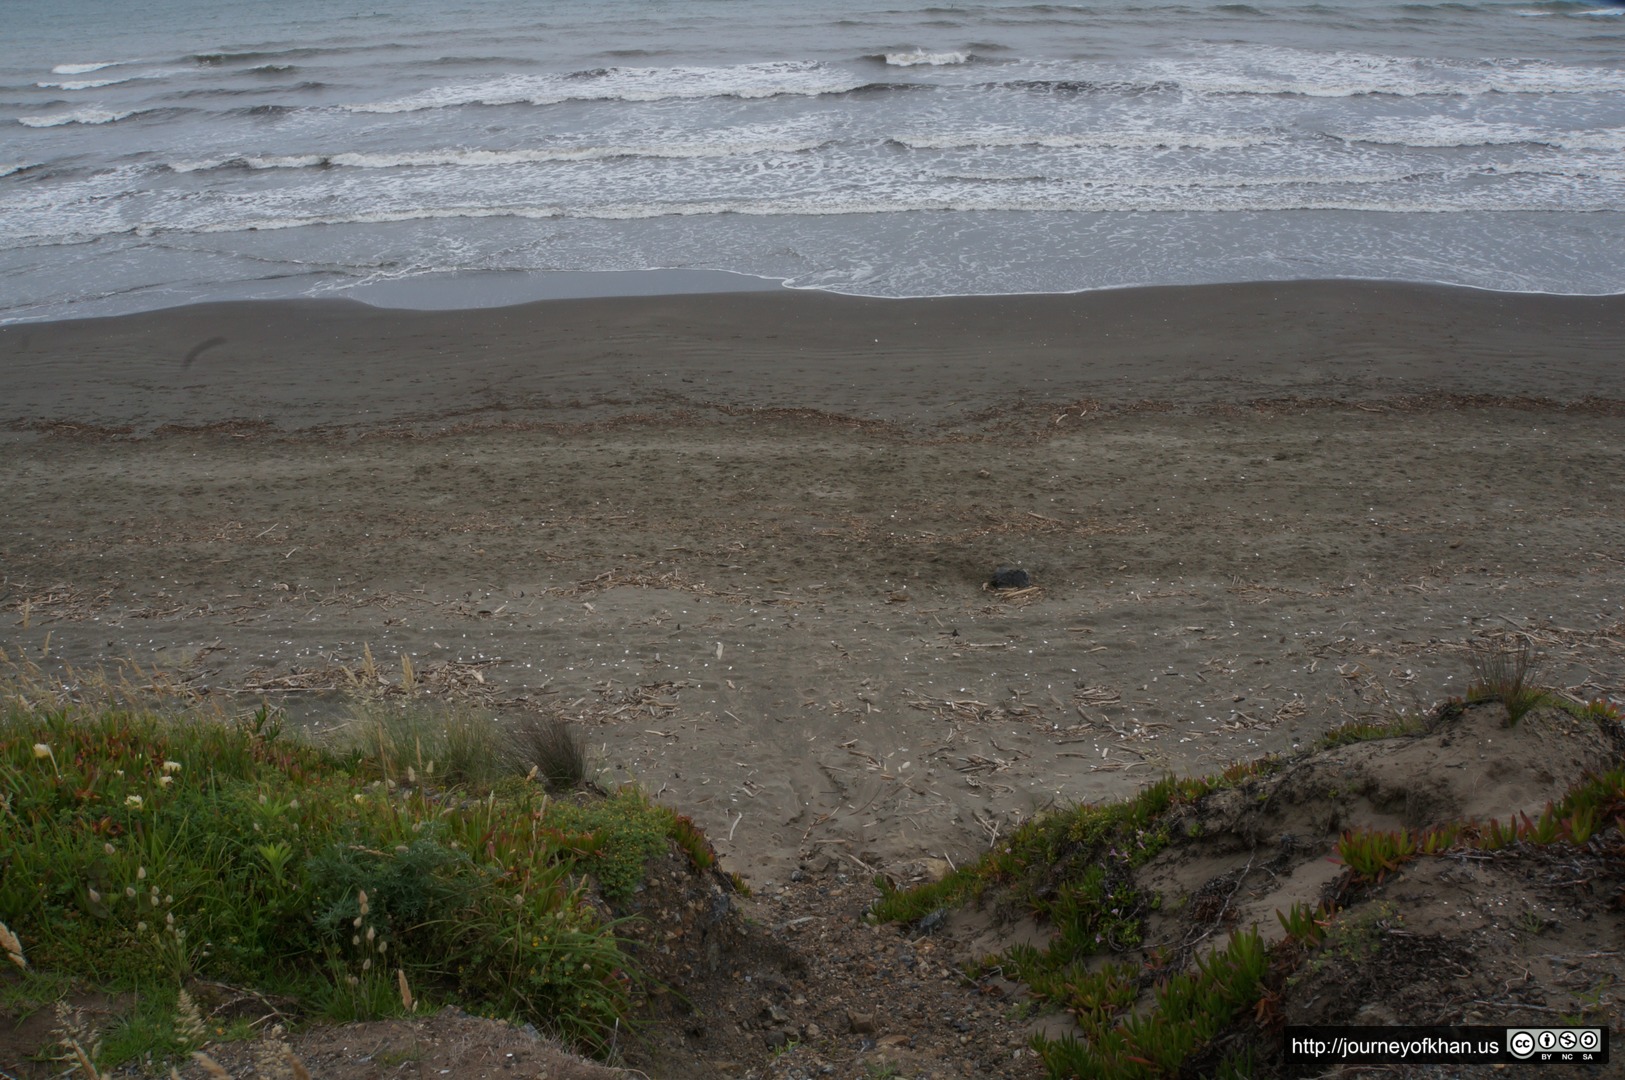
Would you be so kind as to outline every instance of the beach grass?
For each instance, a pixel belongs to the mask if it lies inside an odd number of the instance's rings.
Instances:
[[[1168,848],[1202,843],[1202,805],[1222,791],[1234,788],[1245,803],[1268,803],[1271,777],[1284,777],[1303,760],[1270,756],[1195,779],[1166,776],[1121,801],[1053,809],[1029,819],[974,863],[959,866],[938,881],[900,890],[881,877],[872,919],[921,925],[967,903],[990,904],[1004,919],[1031,918],[1050,930],[1046,945],[1015,944],[967,969],[973,978],[994,974],[1019,982],[1033,998],[1070,1016],[1079,1030],[1059,1037],[1037,1034],[1031,1041],[1051,1077],[1132,1078],[1184,1075],[1259,1076],[1261,1038],[1290,978],[1321,950],[1343,914],[1336,901],[1275,912],[1285,937],[1266,945],[1256,926],[1231,929],[1219,945],[1200,947],[1208,935],[1223,928],[1230,901],[1197,917],[1208,931],[1174,946],[1147,944],[1146,929],[1165,901],[1137,872]],[[1605,827],[1625,831],[1625,765],[1588,775],[1537,815],[1521,813],[1506,822],[1451,822],[1423,830],[1347,829],[1337,840],[1332,857],[1346,868],[1337,888],[1339,897],[1372,888],[1413,860],[1469,851],[1491,852],[1515,846],[1585,845]],[[1532,668],[1526,656],[1512,656],[1497,693],[1480,692],[1479,702],[1504,701],[1503,690],[1597,724],[1623,747],[1621,711],[1604,701],[1577,705],[1522,680]],[[1422,718],[1345,724],[1320,740],[1308,756],[1366,741],[1424,737],[1435,725],[1460,716],[1464,703],[1452,699]],[[1153,960],[1139,965],[1121,958],[1147,949]]]
[[[1468,658],[1473,677],[1466,696],[1467,702],[1499,701],[1507,708],[1509,725],[1515,725],[1531,709],[1550,700],[1554,695],[1535,684],[1540,668],[1540,658],[1526,637],[1511,645],[1499,643],[1469,649]]]
[[[693,823],[633,789],[556,799],[526,777],[511,746],[482,749],[490,721],[457,714],[435,729],[420,714],[390,715],[361,708],[349,740],[323,745],[290,733],[269,706],[234,721],[197,709],[31,702],[13,692],[0,715],[0,856],[9,867],[0,888],[0,918],[12,963],[27,983],[9,992],[46,1001],[71,986],[135,993],[141,1005],[102,1036],[93,1064],[103,1069],[149,1054],[170,1058],[193,1049],[183,988],[199,977],[293,1000],[302,1015],[340,1020],[375,1018],[456,1002],[469,1011],[526,1020],[584,1050],[602,1052],[632,1021],[634,1000],[645,984],[601,898],[629,895],[650,859],[674,849],[709,868],[715,856]]]

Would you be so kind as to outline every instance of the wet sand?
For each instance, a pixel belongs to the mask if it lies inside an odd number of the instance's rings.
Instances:
[[[1156,777],[1302,744],[1349,716],[1381,716],[1461,690],[1467,643],[1519,633],[1549,654],[1550,678],[1580,696],[1625,696],[1625,298],[1530,297],[1374,283],[1288,283],[1030,297],[884,301],[787,292],[568,300],[475,311],[392,311],[347,302],[225,303],[107,319],[0,327],[0,647],[47,667],[157,662],[243,708],[282,690],[292,711],[330,721],[330,695],[370,652],[388,680],[410,655],[424,695],[452,691],[505,717],[547,711],[579,720],[607,777],[634,777],[707,827],[732,867],[770,879],[816,848],[874,867],[969,854],[1049,800],[1103,797]],[[1028,568],[1037,589],[1008,595],[982,588],[997,565]]]

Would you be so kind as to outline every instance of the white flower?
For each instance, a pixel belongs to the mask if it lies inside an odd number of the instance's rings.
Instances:
[[[173,760],[165,760],[162,765],[162,771],[166,774],[178,773],[182,768],[181,763]]]
[[[174,777],[167,775],[163,775],[158,778],[158,782],[162,787],[166,787],[172,784]]]
[[[141,808],[143,804],[143,798],[139,795],[128,795],[125,800],[125,805],[130,807]],[[142,873],[144,876],[144,869]]]
[[[137,880],[144,880],[147,876],[147,872],[144,866],[138,866],[137,875]],[[139,796],[131,796],[125,801],[129,802],[134,799],[134,805],[140,805],[141,800]]]
[[[48,744],[40,743],[36,743],[33,747],[33,752],[36,759],[54,759],[51,748]]]
[[[102,898],[98,891],[93,888],[88,888],[88,897],[92,903],[100,903]]]

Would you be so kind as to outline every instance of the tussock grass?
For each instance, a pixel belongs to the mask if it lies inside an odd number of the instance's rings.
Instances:
[[[394,783],[433,783],[440,786],[461,786],[486,789],[499,780],[525,771],[523,756],[513,736],[495,717],[472,706],[366,697],[351,701],[352,719],[341,730],[334,745],[376,776]]]
[[[1530,640],[1520,639],[1517,644],[1473,645],[1466,656],[1473,676],[1466,695],[1468,703],[1498,701],[1506,706],[1510,725],[1515,725],[1533,708],[1550,700],[1551,694],[1535,684],[1541,662]]]
[[[528,717],[517,725],[512,738],[520,761],[537,770],[538,777],[551,792],[579,788],[586,780],[588,772],[585,750],[572,729],[565,721],[552,717]]]
[[[529,1020],[586,1050],[603,1050],[628,1022],[640,979],[597,895],[625,895],[638,885],[647,859],[677,846],[704,867],[715,857],[693,823],[628,788],[606,798],[554,799],[524,778],[520,755],[488,716],[456,712],[435,723],[421,710],[363,706],[345,744],[323,747],[286,733],[272,708],[233,722],[184,708],[162,711],[113,705],[0,694],[0,911],[7,966],[70,976],[82,985],[137,992],[143,1006],[107,1043],[102,1068],[151,1052],[171,1056],[195,1047],[195,1013],[177,993],[192,976],[294,997],[308,1014],[365,1019],[441,1002]]]

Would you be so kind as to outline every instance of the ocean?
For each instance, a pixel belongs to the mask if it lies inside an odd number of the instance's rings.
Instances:
[[[1134,285],[1316,278],[1397,279],[1523,292],[1595,294],[1625,292],[1625,7],[1577,0],[1200,0],[1074,3],[810,0],[150,0],[4,0],[0,13],[0,321],[103,315],[225,297],[384,296],[389,286],[424,285],[419,295],[543,297],[560,271],[718,270],[802,288],[884,297],[1076,291]]]

